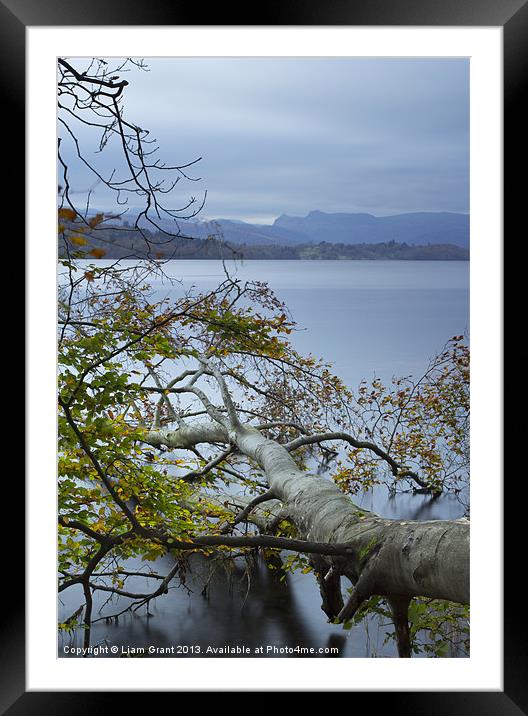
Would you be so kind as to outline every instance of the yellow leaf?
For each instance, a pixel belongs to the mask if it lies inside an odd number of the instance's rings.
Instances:
[[[60,219],[64,219],[69,221],[73,221],[76,217],[77,215],[75,211],[69,208],[60,208],[58,211],[58,215]]]
[[[74,244],[79,246],[83,246],[87,244],[88,243],[86,239],[84,237],[80,236],[70,236],[69,238],[70,242]]]

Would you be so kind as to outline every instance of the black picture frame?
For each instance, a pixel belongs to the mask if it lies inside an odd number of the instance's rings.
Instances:
[[[505,189],[505,229],[521,226],[526,182],[517,180],[517,169],[523,169],[522,147],[526,151],[525,129],[526,115],[522,113],[522,80],[528,70],[528,3],[523,0],[370,0],[355,4],[348,0],[274,0],[254,7],[216,4],[206,10],[199,4],[184,3],[178,0],[166,4],[160,0],[82,0],[0,0],[0,82],[3,111],[4,141],[19,148],[17,160],[9,163],[7,208],[11,217],[16,216],[18,237],[25,211],[23,194],[24,176],[25,31],[27,26],[168,25],[297,25],[502,26],[504,31]],[[511,526],[522,520],[526,508],[510,486],[505,492],[505,605],[516,604],[515,608],[504,610],[504,692],[395,692],[355,693],[353,699],[357,708],[356,698],[376,698],[376,706],[406,713],[456,716],[469,713],[513,715],[528,714],[527,655],[523,613],[518,600],[519,586],[512,561],[523,557],[524,547],[518,553]],[[88,713],[116,694],[60,692],[25,692],[25,613],[21,595],[21,574],[9,578],[17,583],[3,612],[0,646],[0,709],[13,716],[42,713]],[[10,505],[24,504],[24,487],[20,479],[10,481]],[[144,694],[136,693],[133,698],[143,700]],[[505,381],[505,396],[511,386]],[[18,550],[22,536],[17,532]]]

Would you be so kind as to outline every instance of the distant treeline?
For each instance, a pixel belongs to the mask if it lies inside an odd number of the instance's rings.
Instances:
[[[469,250],[450,244],[411,245],[394,241],[372,244],[350,244],[323,242],[311,244],[285,245],[252,245],[227,243],[217,239],[186,239],[170,237],[159,234],[148,234],[148,242],[136,232],[125,231],[116,228],[98,231],[89,236],[85,236],[86,242],[81,247],[75,242],[69,249],[78,256],[85,254],[87,258],[100,258],[111,259],[148,256],[159,259],[227,259],[232,258],[280,260],[456,260],[469,260]],[[67,253],[62,237],[59,242],[59,256],[64,257]]]

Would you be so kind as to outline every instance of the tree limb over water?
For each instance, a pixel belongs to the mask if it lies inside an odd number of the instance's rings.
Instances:
[[[152,284],[169,280],[157,260],[86,264],[82,248],[100,224],[74,204],[65,157],[59,149],[64,182],[59,205],[59,232],[64,244],[59,295],[59,591],[81,586],[85,604],[61,626],[69,631],[82,618],[85,647],[90,643],[95,591],[133,601],[121,611],[135,609],[165,594],[175,581],[184,586],[189,552],[237,558],[256,550],[279,565],[281,550],[310,557],[306,567],[315,573],[328,620],[348,623],[374,594],[385,596],[392,612],[401,656],[411,655],[407,610],[414,597],[469,603],[469,523],[465,520],[418,522],[386,519],[356,506],[353,495],[378,483],[396,490],[411,486],[437,494],[448,489],[459,496],[468,479],[469,355],[462,336],[454,337],[418,380],[405,376],[385,387],[378,378],[351,391],[322,359],[296,352],[288,336],[298,328],[284,305],[262,281],[241,281],[227,274],[210,292],[180,291],[161,301]],[[111,135],[123,141],[126,179],[101,178],[109,188],[147,198],[146,214],[162,212],[163,185],[152,180],[153,172],[171,169],[185,176],[185,166],[165,167],[146,158],[144,131],[124,120],[118,103],[126,85],[96,62],[94,71],[81,72],[66,60],[59,61],[60,108],[103,120],[101,149]],[[141,572],[125,566],[131,556],[152,561],[169,554],[174,562],[166,574],[145,572],[158,582],[152,591],[128,588],[126,582]],[[153,239],[145,228],[143,238],[149,255]],[[354,585],[350,596],[343,590],[343,577]]]

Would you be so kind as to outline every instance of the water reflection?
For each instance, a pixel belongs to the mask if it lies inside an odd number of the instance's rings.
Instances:
[[[244,279],[268,280],[286,302],[302,329],[290,336],[299,352],[323,353],[346,384],[352,387],[375,372],[386,382],[394,375],[420,374],[449,337],[466,332],[468,325],[468,264],[452,262],[251,262],[237,266],[237,275]],[[155,654],[168,657],[219,656],[217,652],[207,652],[207,647],[246,646],[254,652],[240,656],[279,657],[286,655],[266,651],[267,647],[313,648],[338,647],[338,657],[397,656],[393,641],[384,644],[386,633],[392,629],[373,615],[362,625],[345,632],[342,626],[329,624],[320,608],[319,591],[312,575],[295,572],[281,581],[258,560],[249,573],[241,560],[228,569],[194,556],[186,588],[173,585],[168,594],[151,603],[149,617],[145,608],[124,614],[117,622],[98,621],[93,627],[91,643],[133,647],[201,646],[201,653]],[[387,518],[416,520],[455,519],[464,515],[464,507],[455,495],[437,497],[407,493],[390,494],[384,486],[377,486],[353,497],[356,503]],[[159,294],[182,295],[193,283],[200,289],[211,288],[224,274],[219,262],[174,262],[174,274],[183,278],[183,285],[157,287]],[[69,617],[83,602],[81,589],[75,586],[60,595],[59,621]],[[95,608],[104,616],[123,610],[129,602],[122,597],[106,604],[107,595],[95,595]],[[72,636],[60,636],[58,656],[65,656],[64,645],[82,646],[82,629]],[[132,591],[148,591],[144,579],[130,577],[126,586]],[[173,566],[167,557],[151,566],[164,575]],[[128,568],[145,569],[145,562],[130,561]],[[253,653],[262,645],[265,653]]]
[[[308,575],[301,575],[307,579],[299,579],[297,575],[287,575],[281,580],[277,572],[272,571],[259,559],[249,566],[241,559],[220,564],[194,555],[186,585],[190,592],[181,587],[171,589],[168,595],[153,602],[149,609],[151,616],[147,615],[146,608],[121,616],[117,622],[99,622],[93,627],[92,640],[93,645],[104,643],[135,647],[150,645],[156,647],[167,647],[172,645],[201,646],[204,651],[199,654],[182,654],[182,656],[232,656],[216,651],[239,645],[251,649],[251,654],[243,653],[238,656],[286,656],[280,650],[284,648],[338,646],[341,652],[345,652],[346,640],[341,634],[327,634],[324,614],[320,611],[314,615],[298,603],[310,590]],[[127,605],[127,600],[120,598],[102,607],[104,600],[98,596],[98,607],[103,615],[115,613]],[[61,638],[59,645],[59,656],[65,644],[79,646],[83,643],[80,635]],[[65,615],[75,602],[72,587],[60,610]],[[161,571],[170,569],[170,561],[166,558],[156,562],[156,569]],[[132,588],[143,588],[141,579],[131,579],[126,583]],[[128,566],[141,567],[137,561],[130,561]],[[308,654],[293,653],[297,658]]]
[[[384,484],[376,485],[370,490],[359,493],[353,497],[355,503],[359,506],[391,519],[421,520],[420,521],[443,519],[457,519],[464,516],[464,505],[467,501],[467,496],[465,492],[461,492],[458,496],[451,493],[442,494],[438,496],[433,496],[429,494],[417,494],[412,491],[391,493]]]
[[[120,649],[147,647],[167,649],[165,653],[144,654],[145,657],[216,657],[221,656],[271,658],[322,656],[334,657],[396,657],[396,650],[392,641],[384,645],[386,633],[392,629],[373,615],[365,623],[346,632],[342,626],[329,624],[321,610],[319,593],[313,575],[297,572],[280,577],[259,559],[251,560],[249,564],[243,559],[217,561],[194,555],[191,559],[185,587],[173,584],[167,595],[159,598],[150,604],[148,614],[146,607],[122,615],[117,622],[98,621],[93,627],[92,644],[117,645]],[[390,495],[382,485],[355,497],[357,503],[386,517],[409,519],[450,519],[462,516],[463,509],[457,500],[446,494],[434,499],[425,495],[402,494]],[[99,592],[95,595],[95,611],[99,617],[115,614],[129,605],[131,601],[120,597],[107,602],[107,595]],[[83,601],[80,589],[73,587],[60,595],[59,620],[68,617]],[[71,636],[64,635],[59,638],[59,656],[72,656],[63,652],[65,645],[82,646],[82,629]],[[152,579],[146,588],[144,578],[129,577],[126,587],[132,591],[147,591],[154,588]],[[338,653],[285,653],[284,648],[295,649],[335,647]],[[169,557],[164,557],[152,565],[155,571],[165,575],[173,565]],[[172,653],[171,646],[200,647],[200,653]],[[249,648],[252,652],[235,654],[217,651],[236,646]],[[147,571],[146,563],[130,559],[126,568]]]

